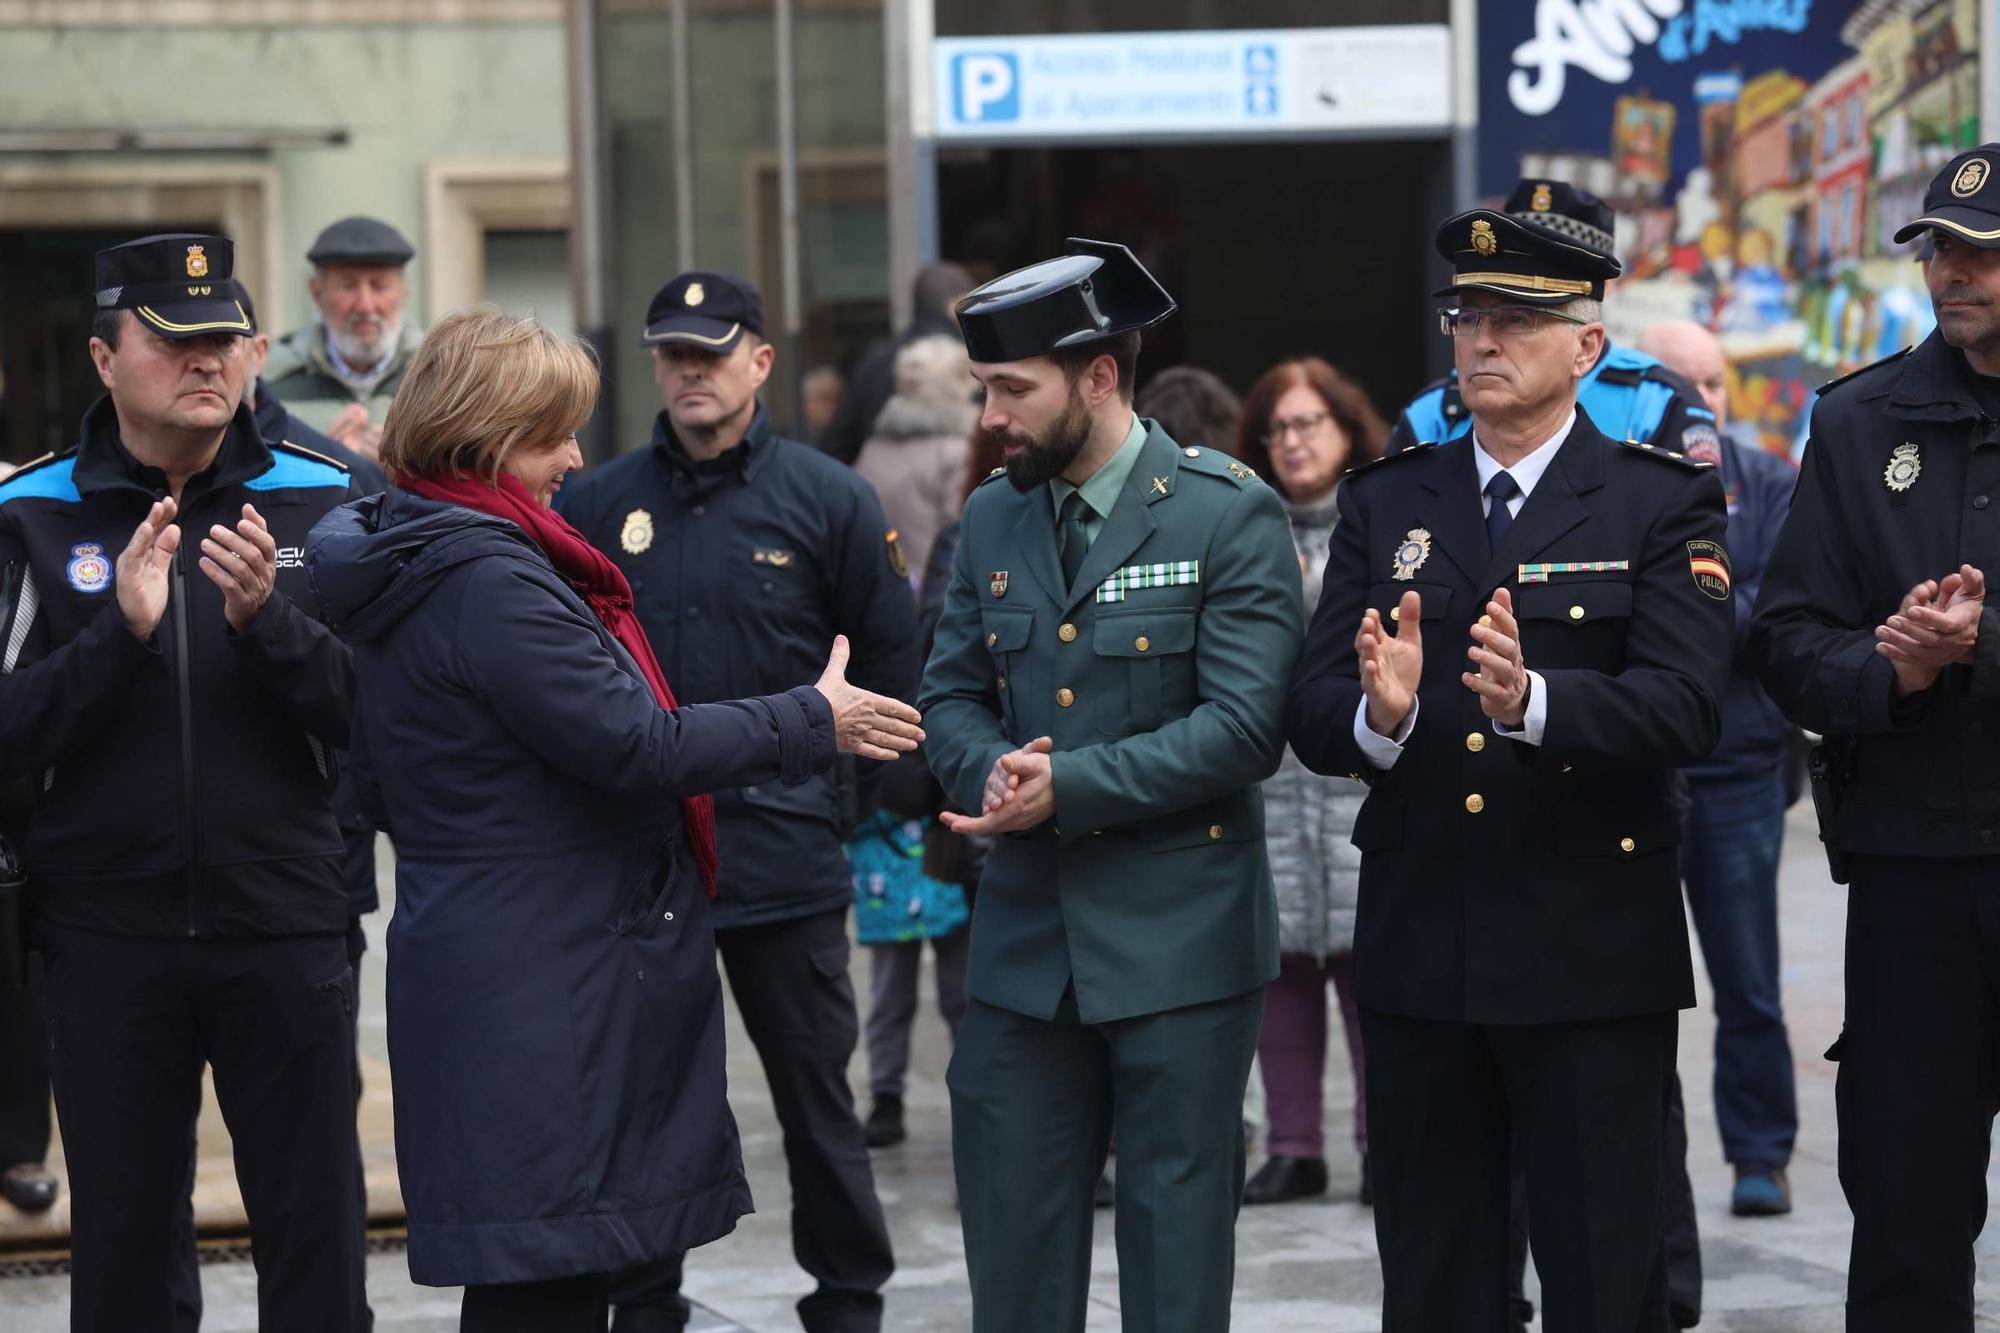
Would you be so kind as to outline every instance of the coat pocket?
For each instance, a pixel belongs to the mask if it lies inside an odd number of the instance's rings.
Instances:
[[[1130,607],[1097,611],[1093,626],[1093,649],[1098,656],[1127,662],[1126,713],[1122,730],[1115,716],[1101,719],[1101,728],[1109,734],[1126,735],[1149,732],[1192,709],[1195,692],[1193,653],[1196,640],[1198,607]]]
[[[1026,667],[1034,614],[1032,608],[983,606],[981,610],[983,640],[991,656],[1004,725],[1010,735],[1014,734],[1017,720],[1014,698],[1026,682],[1014,678]]]
[[[659,855],[658,869],[642,878],[624,897],[609,924],[615,933],[621,936],[636,935],[643,937],[653,934],[662,922],[674,919],[668,904],[681,872],[677,853],[679,841],[675,839],[668,842]]]

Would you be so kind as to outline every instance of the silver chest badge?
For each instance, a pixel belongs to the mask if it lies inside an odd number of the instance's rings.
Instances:
[[[1394,554],[1392,564],[1392,577],[1397,580],[1412,580],[1417,570],[1426,562],[1431,551],[1432,536],[1427,529],[1419,527],[1410,530]]]
[[[1893,492],[1901,493],[1908,490],[1921,475],[1921,459],[1919,445],[1906,441],[1893,451],[1884,473],[1885,485]]]

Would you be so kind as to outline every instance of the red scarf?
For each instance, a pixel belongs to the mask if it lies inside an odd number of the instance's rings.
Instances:
[[[520,526],[578,592],[601,623],[637,662],[661,708],[671,711],[679,707],[634,610],[631,588],[623,572],[555,511],[538,503],[519,480],[503,473],[495,487],[465,476],[442,479],[395,478],[398,487],[427,498],[455,504],[511,521]],[[715,897],[719,858],[712,796],[703,795],[683,799],[682,812],[692,849],[710,899]]]

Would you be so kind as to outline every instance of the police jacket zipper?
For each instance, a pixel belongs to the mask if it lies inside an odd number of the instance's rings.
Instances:
[[[171,565],[171,605],[175,638],[175,664],[182,747],[182,773],[186,848],[187,936],[198,935],[198,829],[192,700],[185,542],[188,529],[183,523],[183,546],[175,552]]]

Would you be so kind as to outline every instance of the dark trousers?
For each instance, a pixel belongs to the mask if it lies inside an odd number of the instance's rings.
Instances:
[[[1780,987],[1777,884],[1785,811],[1783,775],[1778,769],[1748,777],[1689,780],[1692,805],[1682,849],[1682,871],[1689,905],[1714,993],[1717,1024],[1714,1042],[1713,1098],[1725,1159],[1733,1164],[1781,1167],[1789,1162],[1797,1130],[1794,1066],[1782,1010]]]
[[[1509,1323],[1509,1180],[1516,1146],[1528,1177],[1530,1229],[1543,1286],[1545,1333],[1654,1333],[1668,1326],[1665,1267],[1662,1249],[1664,1090],[1673,1066],[1677,1016],[1669,1013],[1561,1024],[1498,1026],[1414,1019],[1362,1008],[1362,1028],[1369,1061],[1370,1161],[1385,1294],[1384,1326],[1400,1332],[1504,1333]]]
[[[1089,1295],[1094,1189],[1115,1127],[1119,1158],[1115,1217],[1122,1324],[1127,1333],[1216,1333],[1229,1327],[1235,1251],[1234,1227],[1245,1177],[1241,1104],[1261,1017],[1263,990],[1241,996],[1102,1024],[1081,1023],[1072,991],[1048,1022],[972,1000],[948,1070],[954,1149],[975,1333],[1081,1333]]]
[[[1686,1166],[1688,1144],[1682,1088],[1677,1072],[1667,1081],[1662,1165],[1665,1208],[1663,1240],[1667,1274],[1668,1304],[1672,1328],[1694,1327],[1700,1318],[1703,1284],[1698,1228],[1691,1185]],[[1518,1149],[1514,1154],[1510,1194],[1510,1305],[1514,1319],[1523,1326],[1533,1318],[1533,1306],[1525,1294],[1525,1276],[1529,1250],[1529,1217],[1525,1162]]]
[[[185,1282],[190,1245],[184,1217],[202,1065],[212,1066],[218,1101],[233,1140],[236,1171],[252,1233],[261,1328],[311,1333],[353,1333],[363,1315],[361,1222],[356,1214],[351,1013],[355,993],[341,934],[262,939],[144,939],[59,928],[44,930],[51,1070],[72,1189],[72,1333],[161,1333],[176,1327],[176,1287]]]
[[[26,984],[19,990],[0,989],[0,1172],[18,1164],[44,1162],[51,1139],[50,1092],[47,1031],[43,1016],[43,986],[38,957],[30,955]]]
[[[466,1287],[462,1299],[460,1333],[602,1333],[606,1329],[608,1280],[605,1274],[590,1274],[543,1281]]]
[[[1851,857],[1846,940],[1844,1030],[1827,1057],[1838,1061],[1839,1178],[1854,1218],[1846,1324],[1850,1333],[1946,1333],[1973,1328],[1974,1245],[1987,1214],[1986,1174],[1993,1119],[2000,1096],[2000,918],[2000,862],[1981,858]]]
[[[739,1013],[762,1062],[782,1134],[793,1200],[792,1233],[796,1261],[819,1285],[797,1305],[806,1333],[873,1333],[881,1326],[882,1288],[895,1266],[887,1225],[875,1189],[866,1144],[846,1072],[858,1038],[857,1004],[848,974],[849,947],[845,907],[803,918],[716,931],[717,945]],[[619,1329],[625,1330],[642,1309],[677,1306],[682,1259],[678,1256],[616,1275],[611,1298],[619,1307]]]

